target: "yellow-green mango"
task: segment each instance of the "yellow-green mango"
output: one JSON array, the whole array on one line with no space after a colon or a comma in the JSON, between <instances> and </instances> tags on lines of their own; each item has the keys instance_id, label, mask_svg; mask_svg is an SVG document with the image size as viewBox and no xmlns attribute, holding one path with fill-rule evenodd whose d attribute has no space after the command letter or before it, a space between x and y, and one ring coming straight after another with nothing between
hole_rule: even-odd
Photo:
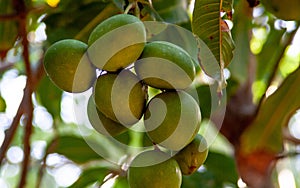
<instances>
[{"instance_id":1,"label":"yellow-green mango","mask_svg":"<svg viewBox=\"0 0 300 188\"><path fill-rule=\"evenodd\" d=\"M127 131L127 127L123 126L123 125L108 118L102 113L98 110L95 104L93 97L91 96L88 101L87 110L88 120L89 118L90 123L95 130L101 134L105 135L106 136L114 136L112 137L119 135L124 132Z\"/></svg>"},{"instance_id":2,"label":"yellow-green mango","mask_svg":"<svg viewBox=\"0 0 300 188\"><path fill-rule=\"evenodd\" d=\"M137 155L133 160L130 165L128 172L128 180L130 188L180 188L182 181L182 175L179 167L177 162L172 158L165 153L159 151L153 150L145 151Z\"/></svg>"},{"instance_id":3,"label":"yellow-green mango","mask_svg":"<svg viewBox=\"0 0 300 188\"><path fill-rule=\"evenodd\" d=\"M154 143L164 147L168 149L178 151L185 147L189 143L193 140L197 133L199 129L201 120L201 115L199 106L192 96L183 91L168 91L159 94L153 97L149 102L146 109L144 116L144 123L146 131L149 137Z\"/></svg>"},{"instance_id":4,"label":"yellow-green mango","mask_svg":"<svg viewBox=\"0 0 300 188\"><path fill-rule=\"evenodd\" d=\"M198 134L197 134L193 141L177 153L173 157L178 163L180 167L181 171L183 175L190 175L197 171L200 166L204 163L207 157L208 153L208 146L206 141L204 137Z\"/></svg>"},{"instance_id":5,"label":"yellow-green mango","mask_svg":"<svg viewBox=\"0 0 300 188\"><path fill-rule=\"evenodd\" d=\"M174 44L168 42L162 41L155 41L147 43L139 60L135 62L134 66L137 74L147 85L157 88L162 89L184 89L188 87L193 81L195 77L196 72L193 60L187 52L180 47Z\"/></svg>"},{"instance_id":6,"label":"yellow-green mango","mask_svg":"<svg viewBox=\"0 0 300 188\"><path fill-rule=\"evenodd\" d=\"M93 64L98 68L107 71L111 72L115 72L128 66L138 59L143 50L144 46L146 42L146 31L143 23L136 17L132 15L124 14L121 14L110 17L102 22L94 29L90 35L88 42L89 47L88 51L88 55Z\"/></svg>"},{"instance_id":7,"label":"yellow-green mango","mask_svg":"<svg viewBox=\"0 0 300 188\"><path fill-rule=\"evenodd\" d=\"M146 103L146 92L144 87L140 81L135 74L128 70L124 70L119 73L107 73L99 76L96 81L93 92L93 95L95 103L100 112L101 112L107 117L114 121L119 122L123 125L132 125L138 121L142 117L144 108Z\"/></svg>"},{"instance_id":8,"label":"yellow-green mango","mask_svg":"<svg viewBox=\"0 0 300 188\"><path fill-rule=\"evenodd\" d=\"M44 59L44 67L47 74L54 84L61 89L68 92L77 93L83 92L89 89L92 85L96 78L96 70L87 57L86 52L88 45L78 40L72 39L64 39L53 44L48 48L45 54Z\"/></svg>"}]
</instances>

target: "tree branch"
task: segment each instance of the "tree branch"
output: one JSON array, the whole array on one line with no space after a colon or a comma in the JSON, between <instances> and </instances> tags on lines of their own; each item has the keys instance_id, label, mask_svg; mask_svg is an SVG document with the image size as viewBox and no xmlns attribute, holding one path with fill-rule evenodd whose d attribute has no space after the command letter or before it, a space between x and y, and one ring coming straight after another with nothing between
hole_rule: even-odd
<instances>
[{"instance_id":1,"label":"tree branch","mask_svg":"<svg viewBox=\"0 0 300 188\"><path fill-rule=\"evenodd\" d=\"M1 164L4 158L8 148L14 136L16 131L19 124L20 119L24 112L24 108L23 107L26 100L24 96L23 98L15 116L9 129L5 131L5 138L3 143L0 149L0 164Z\"/></svg>"},{"instance_id":2,"label":"tree branch","mask_svg":"<svg viewBox=\"0 0 300 188\"><path fill-rule=\"evenodd\" d=\"M8 21L17 20L19 17L19 15L15 13L11 14L0 15L0 21Z\"/></svg>"},{"instance_id":3,"label":"tree branch","mask_svg":"<svg viewBox=\"0 0 300 188\"><path fill-rule=\"evenodd\" d=\"M27 27L26 23L27 13L26 6L24 0L15 0L14 2L14 6L20 16L19 23L19 32L22 38L23 54L22 53L25 66L27 78L26 85L24 92L24 98L26 99L24 107L25 112L26 116L25 132L24 139L24 158L22 166L22 171L21 176L18 187L22 188L26 186L26 181L28 172L28 168L30 160L30 153L31 149L30 144L30 139L32 132L33 107L32 96L33 90L32 83L33 85L32 78L32 72L30 63L29 50L29 42L27 38Z\"/></svg>"}]
</instances>

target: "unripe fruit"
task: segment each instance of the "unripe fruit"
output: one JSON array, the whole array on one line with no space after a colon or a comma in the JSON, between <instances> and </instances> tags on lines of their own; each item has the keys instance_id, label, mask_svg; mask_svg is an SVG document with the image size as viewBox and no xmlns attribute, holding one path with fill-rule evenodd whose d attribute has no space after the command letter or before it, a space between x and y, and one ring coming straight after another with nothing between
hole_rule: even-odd
<instances>
[{"instance_id":1,"label":"unripe fruit","mask_svg":"<svg viewBox=\"0 0 300 188\"><path fill-rule=\"evenodd\" d=\"M194 139L199 129L201 120L201 115L199 106L197 103L190 95L183 91L173 91L171 92L167 92L161 93L152 98L147 106L144 116L144 122L145 128L149 137L154 143L164 147L168 149L179 151Z\"/></svg>"},{"instance_id":2,"label":"unripe fruit","mask_svg":"<svg viewBox=\"0 0 300 188\"><path fill-rule=\"evenodd\" d=\"M300 20L300 1L298 0L291 0L287 1L279 0L261 0L262 3L266 9L266 10L270 12L280 19L287 20Z\"/></svg>"},{"instance_id":3,"label":"unripe fruit","mask_svg":"<svg viewBox=\"0 0 300 188\"><path fill-rule=\"evenodd\" d=\"M143 114L143 110L146 103L146 93L144 88L140 81L135 74L128 70L124 70L119 73L108 73L99 76L94 87L93 94L95 103L98 109L107 117L111 119L124 125L132 125L137 122L141 118Z\"/></svg>"},{"instance_id":4,"label":"unripe fruit","mask_svg":"<svg viewBox=\"0 0 300 188\"><path fill-rule=\"evenodd\" d=\"M194 64L191 58L188 53L178 46L168 42L160 41L155 41L147 44L146 45L142 54L139 60L135 62L135 70L137 74L144 82L150 86L161 89L184 89L188 87L193 81L195 77L195 69Z\"/></svg>"},{"instance_id":5,"label":"unripe fruit","mask_svg":"<svg viewBox=\"0 0 300 188\"><path fill-rule=\"evenodd\" d=\"M190 175L194 173L205 161L207 157L208 153L208 147L205 138L198 134L197 135L193 141L184 148L177 153L173 158L177 161L180 167L181 171L183 175Z\"/></svg>"},{"instance_id":6,"label":"unripe fruit","mask_svg":"<svg viewBox=\"0 0 300 188\"><path fill-rule=\"evenodd\" d=\"M54 84L64 91L76 93L82 92L88 90L92 85L96 78L96 71L88 59L86 54L87 46L86 44L80 41L72 39L65 39L55 43L49 47L45 54L44 61L44 67L47 74Z\"/></svg>"},{"instance_id":7,"label":"unripe fruit","mask_svg":"<svg viewBox=\"0 0 300 188\"><path fill-rule=\"evenodd\" d=\"M144 25L137 17L130 15L124 14L120 14L109 18L105 20L101 23L94 29L90 35L88 42L89 47L88 51L88 55L93 64L100 69L105 70L111 72L115 72L126 67L136 61L142 52L146 41L146 33Z\"/></svg>"},{"instance_id":8,"label":"unripe fruit","mask_svg":"<svg viewBox=\"0 0 300 188\"><path fill-rule=\"evenodd\" d=\"M127 130L127 128L119 123L116 122L108 118L102 113L98 110L94 102L94 100L92 96L89 99L87 107L87 112L88 118L92 126L95 130L101 134L108 136L115 136L119 135Z\"/></svg>"},{"instance_id":9,"label":"unripe fruit","mask_svg":"<svg viewBox=\"0 0 300 188\"><path fill-rule=\"evenodd\" d=\"M139 154L135 157L130 165L128 172L128 180L130 188L180 188L182 180L181 172L177 162L166 154L160 151L151 150L153 151L145 151Z\"/></svg>"}]
</instances>

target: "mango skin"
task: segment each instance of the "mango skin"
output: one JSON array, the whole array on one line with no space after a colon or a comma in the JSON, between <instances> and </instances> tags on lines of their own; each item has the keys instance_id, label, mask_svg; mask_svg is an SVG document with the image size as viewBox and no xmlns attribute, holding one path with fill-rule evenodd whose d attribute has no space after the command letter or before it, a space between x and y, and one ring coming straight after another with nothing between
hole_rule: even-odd
<instances>
[{"instance_id":1,"label":"mango skin","mask_svg":"<svg viewBox=\"0 0 300 188\"><path fill-rule=\"evenodd\" d=\"M190 95L183 91L167 91L159 94L153 97L149 102L147 106L146 110L144 114L144 124L147 134L152 141L156 144L171 150L178 151L183 148L193 140L197 133L200 127L201 118L201 114L199 106L197 103Z\"/></svg>"},{"instance_id":2,"label":"mango skin","mask_svg":"<svg viewBox=\"0 0 300 188\"><path fill-rule=\"evenodd\" d=\"M204 137L198 134L197 134L193 141L190 143L184 148L177 153L173 157L178 163L180 167L181 171L183 175L190 175L197 171L197 170L205 161L207 157L208 153L208 148L207 143Z\"/></svg>"},{"instance_id":3,"label":"mango skin","mask_svg":"<svg viewBox=\"0 0 300 188\"><path fill-rule=\"evenodd\" d=\"M107 73L99 76L97 79L93 89L93 95L95 103L100 112L101 112L107 117L114 121L126 126L130 126L134 124L140 120L142 116L144 108L146 104L146 92L144 87L140 81L135 74L128 70L124 70L119 73Z\"/></svg>"},{"instance_id":4,"label":"mango skin","mask_svg":"<svg viewBox=\"0 0 300 188\"><path fill-rule=\"evenodd\" d=\"M94 66L90 62L86 54L86 51L88 47L86 43L73 39L64 39L53 44L48 48L45 54L44 59L44 67L47 74L52 82L59 88L67 92L78 93L83 92L87 90L91 87L94 82L96 78L96 70Z\"/></svg>"},{"instance_id":5,"label":"mango skin","mask_svg":"<svg viewBox=\"0 0 300 188\"><path fill-rule=\"evenodd\" d=\"M144 48L146 41L146 31L143 23L136 17L131 15L125 14L120 14L111 17L107 19L102 22L94 29L90 35L88 42L89 47L88 51L88 55L93 64L98 68L110 72L116 72L127 67L131 64L138 59Z\"/></svg>"},{"instance_id":6,"label":"mango skin","mask_svg":"<svg viewBox=\"0 0 300 188\"><path fill-rule=\"evenodd\" d=\"M291 0L287 1L279 0L261 0L262 5L263 4L267 11L268 11L275 15L277 18L285 20L300 20L300 1L298 0Z\"/></svg>"},{"instance_id":7,"label":"mango skin","mask_svg":"<svg viewBox=\"0 0 300 188\"><path fill-rule=\"evenodd\" d=\"M137 155L133 160L129 168L128 172L128 176L127 176L130 188L171 188L180 188L182 181L182 175L179 167L177 162L166 154L160 151L151 150L153 151L145 151Z\"/></svg>"},{"instance_id":8,"label":"mango skin","mask_svg":"<svg viewBox=\"0 0 300 188\"><path fill-rule=\"evenodd\" d=\"M102 113L98 110L95 104L93 97L91 96L88 101L87 110L88 120L89 118L90 123L95 130L99 133L106 136L113 136L113 137L121 134L127 131L128 130L127 127L123 126L123 125L108 118Z\"/></svg>"},{"instance_id":9,"label":"mango skin","mask_svg":"<svg viewBox=\"0 0 300 188\"><path fill-rule=\"evenodd\" d=\"M146 84L155 88L162 89L184 89L191 85L195 77L196 73L194 63L192 59L187 52L180 47L174 44L168 42L162 41L156 41L147 43L139 60L135 62L134 66L137 74Z\"/></svg>"}]
</instances>

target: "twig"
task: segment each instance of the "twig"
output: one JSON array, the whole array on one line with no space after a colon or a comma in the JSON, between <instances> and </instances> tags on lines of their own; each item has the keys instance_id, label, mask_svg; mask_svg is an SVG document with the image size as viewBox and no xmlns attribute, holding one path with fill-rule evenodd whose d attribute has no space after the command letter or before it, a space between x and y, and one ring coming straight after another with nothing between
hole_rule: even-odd
<instances>
[{"instance_id":1,"label":"twig","mask_svg":"<svg viewBox=\"0 0 300 188\"><path fill-rule=\"evenodd\" d=\"M300 145L300 139L297 138L291 135L290 130L289 132L288 128L284 128L286 129L283 129L283 134L282 132L283 136L283 139L292 143L296 145Z\"/></svg>"},{"instance_id":2,"label":"twig","mask_svg":"<svg viewBox=\"0 0 300 188\"><path fill-rule=\"evenodd\" d=\"M6 63L4 64L0 64L0 73L4 72L10 69L14 66L14 63Z\"/></svg>"},{"instance_id":3,"label":"twig","mask_svg":"<svg viewBox=\"0 0 300 188\"><path fill-rule=\"evenodd\" d=\"M42 182L43 174L44 176L44 171L46 167L46 163L47 155L46 153L42 161L42 164L39 169L36 184L36 188L40 188Z\"/></svg>"},{"instance_id":4,"label":"twig","mask_svg":"<svg viewBox=\"0 0 300 188\"><path fill-rule=\"evenodd\" d=\"M294 157L300 155L300 152L298 151L291 151L289 152L283 153L276 156L275 160L278 160L283 159L289 157Z\"/></svg>"},{"instance_id":5,"label":"twig","mask_svg":"<svg viewBox=\"0 0 300 188\"><path fill-rule=\"evenodd\" d=\"M7 150L14 136L16 131L19 124L20 119L24 112L24 107L23 109L24 104L27 99L26 100L24 96L23 98L18 109L16 114L11 124L10 128L6 131L5 132L5 138L3 143L0 149L0 164L1 164L5 156Z\"/></svg>"}]
</instances>

